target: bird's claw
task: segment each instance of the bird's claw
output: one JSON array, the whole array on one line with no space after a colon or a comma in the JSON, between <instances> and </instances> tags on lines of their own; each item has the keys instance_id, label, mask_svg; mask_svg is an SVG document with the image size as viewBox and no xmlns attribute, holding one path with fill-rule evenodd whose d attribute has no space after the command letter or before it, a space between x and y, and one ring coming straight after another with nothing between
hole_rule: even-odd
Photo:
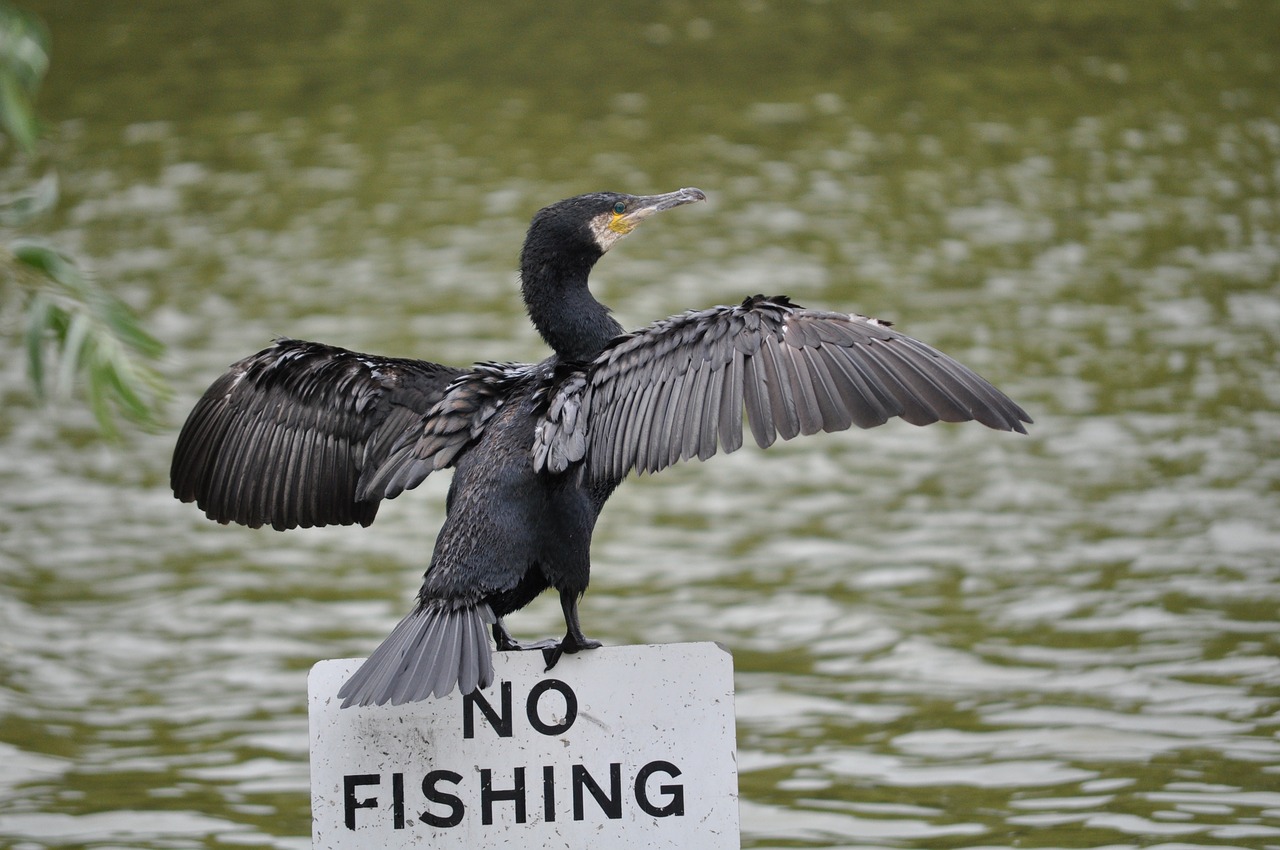
<instances>
[{"instance_id":1,"label":"bird's claw","mask_svg":"<svg viewBox=\"0 0 1280 850\"><path fill-rule=\"evenodd\" d=\"M558 642L553 639L545 639L534 642L524 643L513 640L503 642L496 647L498 651L526 651L541 650L545 652L558 646Z\"/></svg>"},{"instance_id":2,"label":"bird's claw","mask_svg":"<svg viewBox=\"0 0 1280 850\"><path fill-rule=\"evenodd\" d=\"M562 656L566 654L575 654L581 651L599 648L604 645L599 641L589 639L584 636L570 634L553 646L541 648L546 664L544 672L548 672L555 667Z\"/></svg>"},{"instance_id":3,"label":"bird's claw","mask_svg":"<svg viewBox=\"0 0 1280 850\"><path fill-rule=\"evenodd\" d=\"M501 652L512 651L548 650L556 646L557 642L550 638L530 643L521 643L514 638L500 619L493 627L493 633L496 650Z\"/></svg>"}]
</instances>

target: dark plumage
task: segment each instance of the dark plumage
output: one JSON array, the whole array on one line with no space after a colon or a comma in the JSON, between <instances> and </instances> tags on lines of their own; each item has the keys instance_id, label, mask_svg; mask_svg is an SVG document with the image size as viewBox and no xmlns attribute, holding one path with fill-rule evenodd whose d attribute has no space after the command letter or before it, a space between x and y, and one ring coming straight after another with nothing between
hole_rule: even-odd
<instances>
[{"instance_id":1,"label":"dark plumage","mask_svg":"<svg viewBox=\"0 0 1280 850\"><path fill-rule=\"evenodd\" d=\"M502 650L519 648L501 620L549 588L558 590L567 626L565 639L547 648L549 659L600 645L582 635L576 605L588 586L591 531L607 498L630 471L655 472L681 460L737 450L743 441L743 412L760 447L801 434L876 426L895 416L917 425L975 420L994 429L1024 432L1028 414L993 386L957 361L868 317L803 309L783 297L752 296L736 306L687 312L627 334L588 291L588 274L605 250L652 213L706 198L697 188L645 198L604 192L571 198L541 209L531 223L521 257L522 292L531 320L555 353L538 365L482 363L468 369L361 354L314 343L286 340L233 365L196 404L177 442L170 479L177 498L198 503L212 520L278 528L373 522L379 502L416 486L435 469L454 468L445 519L415 607L339 692L346 706L405 702L488 686L493 677L487 630Z\"/></svg>"}]
</instances>

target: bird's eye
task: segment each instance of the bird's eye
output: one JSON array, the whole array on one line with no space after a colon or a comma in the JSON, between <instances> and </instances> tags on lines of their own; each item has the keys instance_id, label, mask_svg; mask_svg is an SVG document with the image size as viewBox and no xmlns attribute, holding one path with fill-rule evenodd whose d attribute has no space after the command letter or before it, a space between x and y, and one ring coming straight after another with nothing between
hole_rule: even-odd
<instances>
[{"instance_id":1,"label":"bird's eye","mask_svg":"<svg viewBox=\"0 0 1280 850\"><path fill-rule=\"evenodd\" d=\"M614 205L614 213L618 215L623 214L626 208L625 204L623 202L619 202Z\"/></svg>"}]
</instances>

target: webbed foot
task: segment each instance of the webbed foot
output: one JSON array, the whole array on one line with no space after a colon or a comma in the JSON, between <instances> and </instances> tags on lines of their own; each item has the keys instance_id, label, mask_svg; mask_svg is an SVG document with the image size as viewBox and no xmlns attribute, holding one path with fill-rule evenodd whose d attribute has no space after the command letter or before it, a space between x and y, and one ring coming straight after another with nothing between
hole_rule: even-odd
<instances>
[{"instance_id":1,"label":"webbed foot","mask_svg":"<svg viewBox=\"0 0 1280 850\"><path fill-rule=\"evenodd\" d=\"M556 646L542 649L546 666L545 671L550 671L564 654L575 654L581 651L599 648L603 645L600 641L587 638L582 632L579 622L577 610L578 594L562 590L560 596L567 627L567 634Z\"/></svg>"},{"instance_id":2,"label":"webbed foot","mask_svg":"<svg viewBox=\"0 0 1280 850\"><path fill-rule=\"evenodd\" d=\"M544 672L550 671L558 662L564 654L575 654L581 651L599 648L603 646L602 642L587 638L579 632L576 636L572 634L567 635L564 639L550 647L543 647L542 651L546 665Z\"/></svg>"},{"instance_id":3,"label":"webbed foot","mask_svg":"<svg viewBox=\"0 0 1280 850\"><path fill-rule=\"evenodd\" d=\"M530 643L522 643L516 640L505 626L500 617L494 624L492 629L497 651L522 651L541 650L545 652L558 646L558 642L549 638Z\"/></svg>"}]
</instances>

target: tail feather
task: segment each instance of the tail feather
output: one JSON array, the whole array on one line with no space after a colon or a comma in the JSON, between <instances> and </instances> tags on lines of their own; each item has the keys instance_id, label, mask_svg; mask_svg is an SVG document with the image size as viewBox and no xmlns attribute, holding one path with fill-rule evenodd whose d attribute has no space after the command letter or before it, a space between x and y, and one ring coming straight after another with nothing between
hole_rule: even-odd
<instances>
[{"instance_id":1,"label":"tail feather","mask_svg":"<svg viewBox=\"0 0 1280 850\"><path fill-rule=\"evenodd\" d=\"M460 684L463 659L459 650L462 642L461 637L468 630L464 628L447 628L441 630L438 646L438 652L442 658L453 658L458 660L453 666L436 665L429 686L432 692L439 692L442 688L446 693L452 690L455 684Z\"/></svg>"},{"instance_id":2,"label":"tail feather","mask_svg":"<svg viewBox=\"0 0 1280 850\"><path fill-rule=\"evenodd\" d=\"M446 663L449 656L441 645L441 638L451 618L445 615L428 618L412 638L414 645L413 649L404 653L399 666L385 665L380 684L375 687L375 691L380 690L386 694L386 701L396 705L412 700L413 690L420 688L429 694L434 692L435 686L434 674L450 666Z\"/></svg>"},{"instance_id":3,"label":"tail feather","mask_svg":"<svg viewBox=\"0 0 1280 850\"><path fill-rule=\"evenodd\" d=\"M478 630L463 630L461 634L461 642L459 650L459 670L458 687L463 694L469 693L480 687L485 687L493 681L494 675L491 652L486 631L482 628Z\"/></svg>"},{"instance_id":4,"label":"tail feather","mask_svg":"<svg viewBox=\"0 0 1280 850\"><path fill-rule=\"evenodd\" d=\"M453 609L418 604L393 630L338 692L343 707L390 704L394 705L423 700L430 696L444 697L458 687L464 694L489 685L493 680L492 660L486 627L496 619L488 605Z\"/></svg>"}]
</instances>

